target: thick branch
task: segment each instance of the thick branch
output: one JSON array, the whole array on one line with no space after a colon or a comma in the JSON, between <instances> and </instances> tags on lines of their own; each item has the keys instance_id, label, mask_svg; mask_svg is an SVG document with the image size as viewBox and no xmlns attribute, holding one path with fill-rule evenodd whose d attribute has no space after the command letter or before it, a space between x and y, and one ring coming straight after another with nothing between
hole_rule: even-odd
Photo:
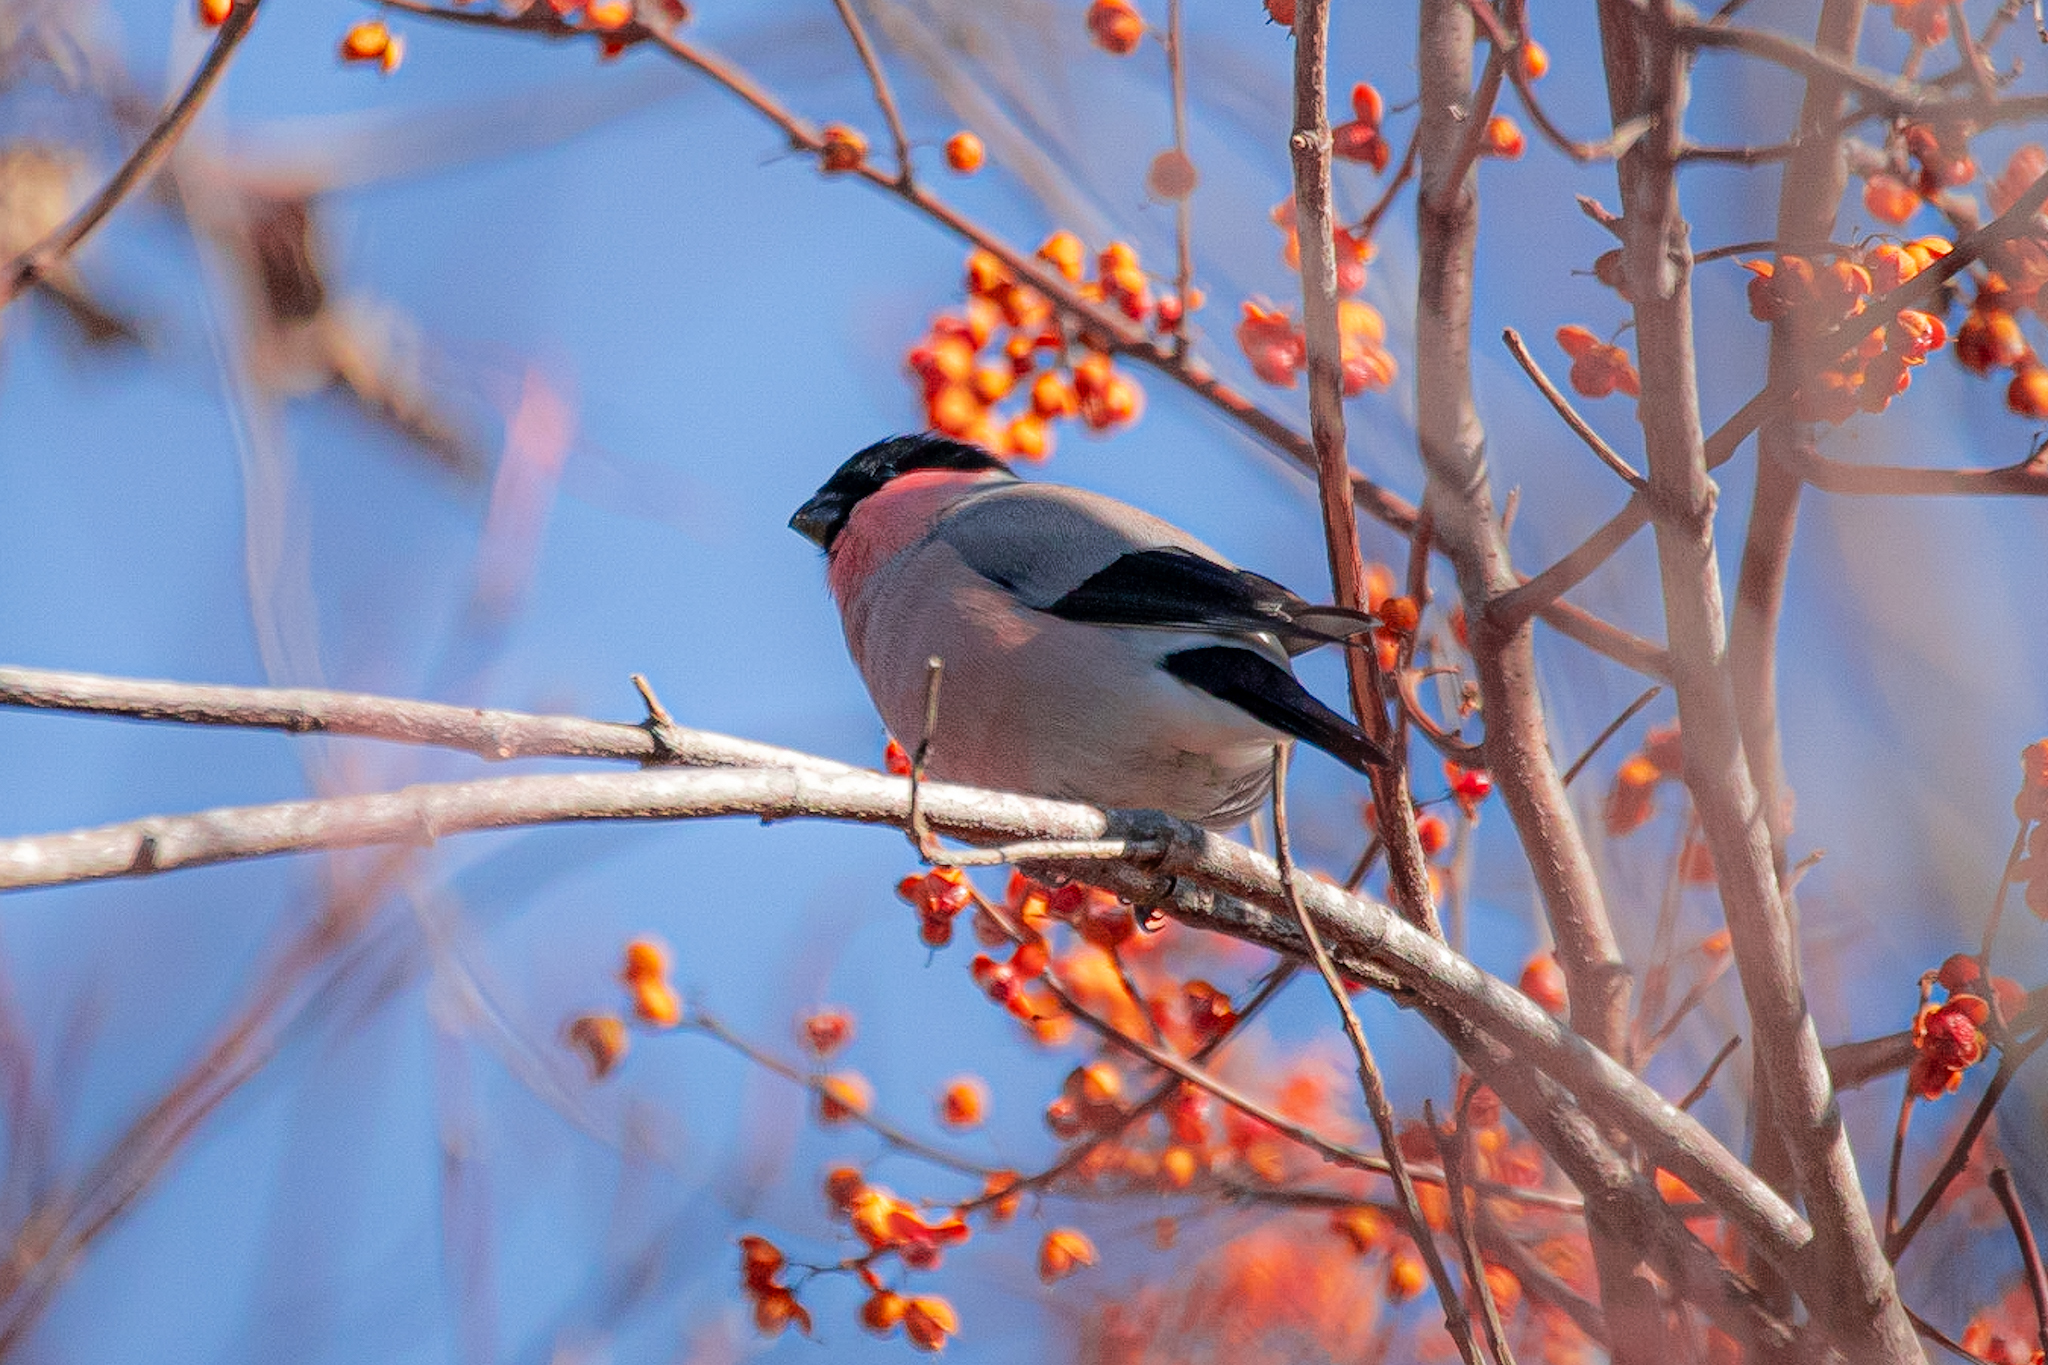
<instances>
[{"instance_id":1,"label":"thick branch","mask_svg":"<svg viewBox=\"0 0 2048 1365\"><path fill-rule=\"evenodd\" d=\"M1908 1365L1920 1352L1874 1230L1805 998L1797 943L1772 863L1770 838L1747 767L1728 666L1713 518L1715 491L1699 416L1688 228L1681 214L1676 177L1691 55L1660 13L1647 13L1621 0L1603 0L1600 11L1614 120L1653 115L1658 127L1620 162L1625 290L1634 306L1644 396L1639 405L1654 505L1659 567L1685 745L1685 775L1711 849L1753 1029L1759 1068L1815 1224L1812 1262L1792 1277L1822 1328L1856 1360Z\"/></svg>"},{"instance_id":2,"label":"thick branch","mask_svg":"<svg viewBox=\"0 0 2048 1365\"><path fill-rule=\"evenodd\" d=\"M0 840L0 889L55 885L320 849L423 842L459 832L575 821L743 816L764 820L814 818L907 827L909 794L902 779L854 770L749 769L518 776L410 787L397 792L167 816L63 834ZM1342 969L1359 977L1393 973L1419 999L1485 1029L1531 1065L1544 1068L1727 1216L1772 1259L1794 1260L1811 1235L1803 1220L1756 1180L1703 1128L1508 986L1483 972L1382 905L1312 879L1299 890ZM1037 867L1087 878L1149 904L1159 903L1184 921L1297 955L1305 950L1271 860L1214 835L1149 812L1108 813L1069 803L927 783L920 798L935 831L984 844L1031 838L1129 840L1132 855L1122 862L1042 863Z\"/></svg>"}]
</instances>

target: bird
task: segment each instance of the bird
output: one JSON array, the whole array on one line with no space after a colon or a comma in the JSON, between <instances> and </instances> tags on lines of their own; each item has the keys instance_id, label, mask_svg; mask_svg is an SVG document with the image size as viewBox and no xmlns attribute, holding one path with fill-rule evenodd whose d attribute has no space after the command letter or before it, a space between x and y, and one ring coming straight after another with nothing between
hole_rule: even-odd
<instances>
[{"instance_id":1,"label":"bird","mask_svg":"<svg viewBox=\"0 0 2048 1365\"><path fill-rule=\"evenodd\" d=\"M1259 809L1271 785L1275 746L1302 740L1364 774L1389 758L1372 736L1307 692L1291 671L1289 657L1321 645L1353 643L1379 623L1368 613L1312 604L1271 579L1237 567L1189 533L1134 506L1091 490L1023 479L982 447L926 432L883 439L854 454L793 514L788 525L825 551L827 584L840 612L849 651L889 732L906 748L928 745L927 773L946 781L1119 808L1151 809L1214 829L1232 828ZM935 726L924 733L932 658L940 660Z\"/></svg>"}]
</instances>

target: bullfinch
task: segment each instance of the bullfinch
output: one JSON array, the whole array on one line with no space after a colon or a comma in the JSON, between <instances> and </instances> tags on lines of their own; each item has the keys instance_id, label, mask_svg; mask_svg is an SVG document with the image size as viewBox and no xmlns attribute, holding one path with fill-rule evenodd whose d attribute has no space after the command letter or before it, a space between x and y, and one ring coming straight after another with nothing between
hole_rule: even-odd
<instances>
[{"instance_id":1,"label":"bullfinch","mask_svg":"<svg viewBox=\"0 0 2048 1365\"><path fill-rule=\"evenodd\" d=\"M1022 480L996 457L972 445L928 433L886 439L855 454L792 516L790 526L826 551L828 579L854 660L887 727L907 747L929 739L928 772L949 781L1116 807L1155 809L1214 828L1230 827L1255 812L1270 787L1273 746L1301 739L1360 771L1388 760L1373 738L1305 690L1289 668L1290 655L1361 635L1377 623L1365 614L1311 604L1273 581L1235 566L1183 530L1123 502L1082 489ZM929 657L943 660L936 727L924 735Z\"/></svg>"}]
</instances>

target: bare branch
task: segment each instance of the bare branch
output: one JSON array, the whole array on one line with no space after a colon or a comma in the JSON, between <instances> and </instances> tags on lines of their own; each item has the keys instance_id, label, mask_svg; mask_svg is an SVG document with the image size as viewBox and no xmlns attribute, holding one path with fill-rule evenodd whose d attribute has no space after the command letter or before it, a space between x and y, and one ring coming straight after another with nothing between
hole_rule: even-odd
<instances>
[{"instance_id":1,"label":"bare branch","mask_svg":"<svg viewBox=\"0 0 2048 1365\"><path fill-rule=\"evenodd\" d=\"M1517 362L1558 414L1603 463L1633 489L1640 491L1647 487L1646 480L1588 424L1540 367L1515 328L1505 328L1502 337Z\"/></svg>"},{"instance_id":2,"label":"bare branch","mask_svg":"<svg viewBox=\"0 0 2048 1365\"><path fill-rule=\"evenodd\" d=\"M2048 1271L2044 1269L2039 1247L2020 1201L2009 1170L2001 1165L1990 1172L1989 1183L2009 1222L2020 1250L2026 1283L2036 1318L2036 1339L2039 1350L2048 1352Z\"/></svg>"},{"instance_id":3,"label":"bare branch","mask_svg":"<svg viewBox=\"0 0 2048 1365\"><path fill-rule=\"evenodd\" d=\"M589 820L715 818L828 819L906 827L907 795L900 779L851 769L831 770L676 770L507 777L411 787L395 792L159 817L73 833L0 840L0 889L53 885L281 854L386 843L409 844L470 830ZM1390 972L1418 998L1511 1044L1527 1065L1542 1067L1640 1143L1657 1164L1681 1177L1773 1259L1793 1263L1810 1235L1805 1223L1698 1125L1511 988L1483 973L1382 905L1314 880L1299 889L1342 970L1361 979ZM1194 927L1216 929L1290 955L1305 951L1271 861L1219 837L1150 812L1111 813L1063 802L930 783L923 796L935 830L978 843L1039 837L1081 841L1117 836L1148 841L1164 851L1140 863L1039 864L1049 872L1078 874L1145 904L1158 904Z\"/></svg>"},{"instance_id":4,"label":"bare branch","mask_svg":"<svg viewBox=\"0 0 2048 1365\"><path fill-rule=\"evenodd\" d=\"M40 280L91 234L122 200L148 180L190 126L253 23L262 0L235 0L207 53L180 96L169 107L100 191L51 235L10 262L0 280L0 309Z\"/></svg>"},{"instance_id":5,"label":"bare branch","mask_svg":"<svg viewBox=\"0 0 2048 1365\"><path fill-rule=\"evenodd\" d=\"M1478 1365L1478 1353L1469 1315L1464 1311L1418 1198L1402 1151L1396 1119L1368 1041L1341 978L1298 892L1286 811L1287 746L1275 744L1272 757L1273 779L1272 803L1276 856L1282 889L1298 923L1311 959L1340 1013L1343 1028L1354 1055L1361 1088L1413 1242L1428 1269L1444 1315L1444 1324L1467 1365ZM1462 1193L1454 1173L1455 1157L1445 1156L1445 1170L1451 1199L1458 1200ZM1320 9L1322 0L1306 0L1310 7ZM1326 25L1326 10L1314 21Z\"/></svg>"},{"instance_id":6,"label":"bare branch","mask_svg":"<svg viewBox=\"0 0 2048 1365\"><path fill-rule=\"evenodd\" d=\"M851 0L833 0L838 12L857 51L860 61L870 80L876 101L893 141L898 168L895 184L906 191L914 184L909 142L901 116L880 60Z\"/></svg>"},{"instance_id":7,"label":"bare branch","mask_svg":"<svg viewBox=\"0 0 2048 1365\"><path fill-rule=\"evenodd\" d=\"M1291 154L1302 294L1310 421L1325 543L1337 605L1364 612L1369 606L1355 509L1348 493L1350 475L1347 450L1330 171L1331 137L1327 108L1327 0L1307 0L1296 9ZM1392 758L1391 764L1374 766L1369 777L1386 852L1390 893L1411 920L1441 937L1426 861L1421 849L1408 787L1405 757L1389 722L1387 688L1374 649L1346 650L1350 699L1359 724Z\"/></svg>"}]
</instances>

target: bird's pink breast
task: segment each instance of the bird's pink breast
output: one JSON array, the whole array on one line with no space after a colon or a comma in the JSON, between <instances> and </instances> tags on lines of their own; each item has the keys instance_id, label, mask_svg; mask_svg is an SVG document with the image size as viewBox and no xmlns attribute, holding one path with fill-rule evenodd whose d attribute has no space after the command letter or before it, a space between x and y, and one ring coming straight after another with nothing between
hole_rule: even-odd
<instances>
[{"instance_id":1,"label":"bird's pink breast","mask_svg":"<svg viewBox=\"0 0 2048 1365\"><path fill-rule=\"evenodd\" d=\"M828 563L828 585L842 608L877 569L925 535L946 508L993 477L989 470L920 470L894 478L886 486L860 500L833 544Z\"/></svg>"}]
</instances>

